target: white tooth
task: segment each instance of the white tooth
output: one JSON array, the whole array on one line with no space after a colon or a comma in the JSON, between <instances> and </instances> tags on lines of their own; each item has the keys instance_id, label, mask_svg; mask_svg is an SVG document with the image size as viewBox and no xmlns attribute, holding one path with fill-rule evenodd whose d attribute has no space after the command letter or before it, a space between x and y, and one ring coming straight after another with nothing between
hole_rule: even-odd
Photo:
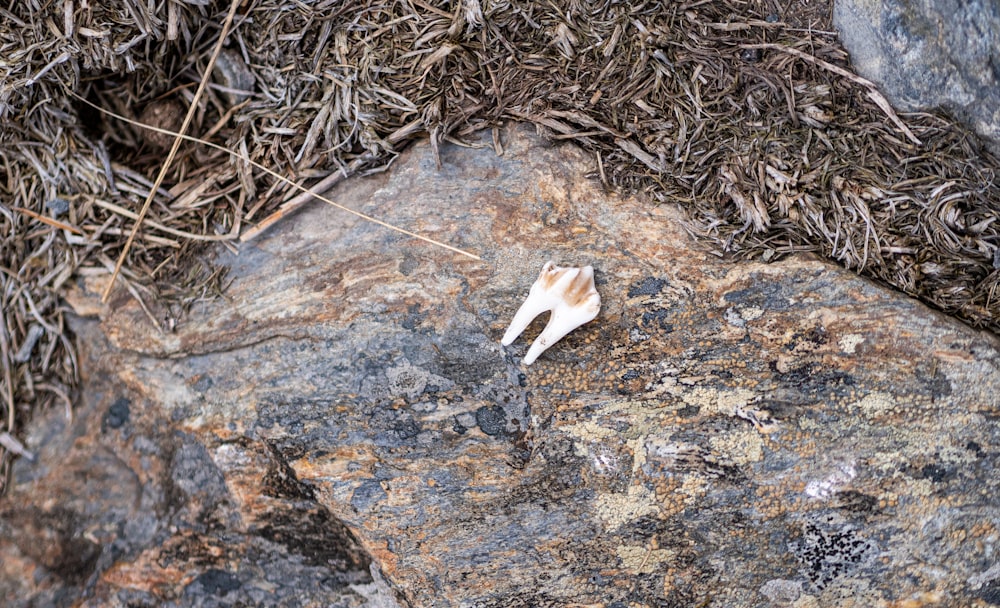
<instances>
[{"instance_id":1,"label":"white tooth","mask_svg":"<svg viewBox=\"0 0 1000 608\"><path fill-rule=\"evenodd\" d=\"M551 310L551 316L545 328L530 348L524 359L524 365L531 365L540 354L574 329L594 319L600 311L600 297L594 285L592 266L580 268L562 268L549 261L545 265L530 291L528 297L517 312L500 342L504 345L510 345L538 315Z\"/></svg>"},{"instance_id":2,"label":"white tooth","mask_svg":"<svg viewBox=\"0 0 1000 608\"><path fill-rule=\"evenodd\" d=\"M551 261L544 265L538 280L532 285L527 298L518 310L500 342L505 346L511 344L538 315L544 312L552 310L559 299L541 286L542 279L554 265Z\"/></svg>"}]
</instances>

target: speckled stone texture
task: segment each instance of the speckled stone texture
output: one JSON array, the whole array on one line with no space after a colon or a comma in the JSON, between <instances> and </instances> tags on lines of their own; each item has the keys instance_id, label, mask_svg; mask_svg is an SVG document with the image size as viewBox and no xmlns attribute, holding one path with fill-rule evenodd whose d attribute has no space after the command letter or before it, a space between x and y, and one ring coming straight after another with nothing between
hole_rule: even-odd
<instances>
[{"instance_id":1,"label":"speckled stone texture","mask_svg":"<svg viewBox=\"0 0 1000 608\"><path fill-rule=\"evenodd\" d=\"M875 82L898 109L909 112L946 110L983 138L995 155L1000 153L1000 0L833 0L833 21L842 42L849 52L852 64L859 74Z\"/></svg>"},{"instance_id":2,"label":"speckled stone texture","mask_svg":"<svg viewBox=\"0 0 1000 608\"><path fill-rule=\"evenodd\" d=\"M61 605L85 592L84 606L200 605L545 607L888 607L1000 605L998 341L835 267L803 256L770 265L730 263L698 248L685 233L676 210L605 193L592 175L594 161L570 145L548 145L526 130L501 131L504 155L496 156L488 136L480 147L443 146L439 170L429 145L412 147L387 173L345 183L332 195L343 204L480 254L481 262L421 243L317 204L235 254L219 254L233 268L227 298L198 306L174 334L157 335L135 303L122 295L96 318L77 322L87 388L75 422L40 421L28 440L39 460L18 462L16 487L3 502L0 585L8 606ZM508 349L498 340L546 260L566 265L594 265L603 312L525 368L519 361L546 322L543 315ZM73 298L82 311L97 285ZM370 562L389 585L371 581Z\"/></svg>"}]
</instances>

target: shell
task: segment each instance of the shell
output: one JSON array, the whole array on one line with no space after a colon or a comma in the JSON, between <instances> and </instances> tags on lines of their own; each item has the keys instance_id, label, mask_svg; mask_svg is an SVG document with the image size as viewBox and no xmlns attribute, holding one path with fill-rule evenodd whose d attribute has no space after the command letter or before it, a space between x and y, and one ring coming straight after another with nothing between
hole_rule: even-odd
<instances>
[{"instance_id":1,"label":"shell","mask_svg":"<svg viewBox=\"0 0 1000 608\"><path fill-rule=\"evenodd\" d=\"M515 315L501 341L504 346L511 344L538 315L551 310L551 316L544 330L532 344L523 360L525 365L533 363L541 353L578 327L594 319L600 311L601 300L594 283L594 269L590 266L580 267L558 267L551 260L544 265L538 278L532 286L527 298Z\"/></svg>"}]
</instances>

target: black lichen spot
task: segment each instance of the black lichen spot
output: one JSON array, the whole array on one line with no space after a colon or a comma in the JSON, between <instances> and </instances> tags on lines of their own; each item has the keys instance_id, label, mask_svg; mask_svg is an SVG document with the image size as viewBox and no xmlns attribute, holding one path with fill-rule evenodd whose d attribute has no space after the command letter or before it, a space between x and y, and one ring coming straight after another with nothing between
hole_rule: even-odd
<instances>
[{"instance_id":1,"label":"black lichen spot","mask_svg":"<svg viewBox=\"0 0 1000 608\"><path fill-rule=\"evenodd\" d=\"M599 571L594 571L588 579L588 583L598 588L602 588L606 586L608 580L604 578Z\"/></svg>"},{"instance_id":2,"label":"black lichen spot","mask_svg":"<svg viewBox=\"0 0 1000 608\"><path fill-rule=\"evenodd\" d=\"M672 324L668 320L670 317L670 312L664 309L657 309L643 313L641 320L641 326L646 329L659 329L667 333L672 332L674 328Z\"/></svg>"},{"instance_id":3,"label":"black lichen spot","mask_svg":"<svg viewBox=\"0 0 1000 608\"><path fill-rule=\"evenodd\" d=\"M226 571L212 568L206 571L197 577L192 584L200 584L203 590L210 595L223 596L234 590L239 589L242 585L238 578Z\"/></svg>"},{"instance_id":4,"label":"black lichen spot","mask_svg":"<svg viewBox=\"0 0 1000 608\"><path fill-rule=\"evenodd\" d=\"M924 465L920 470L918 478L929 479L935 483L939 483L951 477L951 472L945 467L939 464L932 463Z\"/></svg>"},{"instance_id":5,"label":"black lichen spot","mask_svg":"<svg viewBox=\"0 0 1000 608\"><path fill-rule=\"evenodd\" d=\"M196 392L201 393L206 392L214 386L214 379L207 375L200 375L195 382L192 387Z\"/></svg>"},{"instance_id":6,"label":"black lichen spot","mask_svg":"<svg viewBox=\"0 0 1000 608\"><path fill-rule=\"evenodd\" d=\"M729 292L723 296L725 301L729 303L747 306L755 306L766 310L777 311L784 311L790 309L790 301L783 288L781 283L761 280L759 276L752 276L756 283L750 288Z\"/></svg>"},{"instance_id":7,"label":"black lichen spot","mask_svg":"<svg viewBox=\"0 0 1000 608\"><path fill-rule=\"evenodd\" d=\"M475 386L489 383L499 377L506 376L507 366L500 357L486 356L483 343L473 336L473 331L458 329L442 336L437 344L435 362L429 369L432 373L447 378L460 386Z\"/></svg>"},{"instance_id":8,"label":"black lichen spot","mask_svg":"<svg viewBox=\"0 0 1000 608\"><path fill-rule=\"evenodd\" d=\"M128 422L130 415L130 401L124 397L120 397L111 405L102 420L102 431L107 431L107 429L118 429Z\"/></svg>"},{"instance_id":9,"label":"black lichen spot","mask_svg":"<svg viewBox=\"0 0 1000 608\"><path fill-rule=\"evenodd\" d=\"M952 384L948 376L939 370L935 369L929 373L917 373L916 378L930 394L932 398L937 399L948 396L952 394Z\"/></svg>"},{"instance_id":10,"label":"black lichen spot","mask_svg":"<svg viewBox=\"0 0 1000 608\"><path fill-rule=\"evenodd\" d=\"M498 436L504 434L507 421L507 416L505 410L500 406L494 405L492 406L482 406L476 412L476 419L478 427L486 434L492 436Z\"/></svg>"},{"instance_id":11,"label":"black lichen spot","mask_svg":"<svg viewBox=\"0 0 1000 608\"><path fill-rule=\"evenodd\" d=\"M768 365L774 374L774 379L779 383L802 393L846 393L851 387L855 386L855 379L848 373L838 370L823 370L817 363L807 363L801 366L782 372L778 371L777 362L772 362Z\"/></svg>"},{"instance_id":12,"label":"black lichen spot","mask_svg":"<svg viewBox=\"0 0 1000 608\"><path fill-rule=\"evenodd\" d=\"M688 404L675 412L680 417L685 419L690 418L697 416L700 412L700 407L695 405Z\"/></svg>"},{"instance_id":13,"label":"black lichen spot","mask_svg":"<svg viewBox=\"0 0 1000 608\"><path fill-rule=\"evenodd\" d=\"M659 294L668 283L664 279L652 277L648 277L640 281L632 284L629 289L627 294L629 298L645 295L646 296L651 296Z\"/></svg>"},{"instance_id":14,"label":"black lichen spot","mask_svg":"<svg viewBox=\"0 0 1000 608\"><path fill-rule=\"evenodd\" d=\"M790 543L803 569L803 573L817 589L823 589L838 577L855 570L872 555L877 553L874 544L861 536L849 526L837 526L828 521L809 522L804 525L802 538L800 542Z\"/></svg>"},{"instance_id":15,"label":"black lichen spot","mask_svg":"<svg viewBox=\"0 0 1000 608\"><path fill-rule=\"evenodd\" d=\"M411 418L405 418L394 423L393 429L397 435L402 440L406 440L417 436L421 431L421 427L416 421Z\"/></svg>"},{"instance_id":16,"label":"black lichen spot","mask_svg":"<svg viewBox=\"0 0 1000 608\"><path fill-rule=\"evenodd\" d=\"M406 255L400 264L399 271L403 276L408 276L419 267L420 263L417 259L410 255Z\"/></svg>"},{"instance_id":17,"label":"black lichen spot","mask_svg":"<svg viewBox=\"0 0 1000 608\"><path fill-rule=\"evenodd\" d=\"M816 326L806 331L799 331L794 333L789 341L785 346L785 350L793 351L802 344L814 348L827 344L829 340L825 329L821 326Z\"/></svg>"},{"instance_id":18,"label":"black lichen spot","mask_svg":"<svg viewBox=\"0 0 1000 608\"><path fill-rule=\"evenodd\" d=\"M403 328L411 331L418 327L424 320L427 314L421 312L419 303L408 306L407 313L402 320L401 324Z\"/></svg>"}]
</instances>

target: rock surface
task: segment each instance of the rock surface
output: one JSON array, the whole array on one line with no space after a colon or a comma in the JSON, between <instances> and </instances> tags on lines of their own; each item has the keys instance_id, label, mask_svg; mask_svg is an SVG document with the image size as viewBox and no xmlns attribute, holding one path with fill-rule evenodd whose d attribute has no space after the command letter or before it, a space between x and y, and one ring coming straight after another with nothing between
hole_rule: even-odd
<instances>
[{"instance_id":1,"label":"rock surface","mask_svg":"<svg viewBox=\"0 0 1000 608\"><path fill-rule=\"evenodd\" d=\"M994 152L1000 154L1000 3L995 0L922 0L915 2L904 0L834 0L834 23L858 73L876 83L896 107L904 111L931 111L941 108L958 118L986 140Z\"/></svg>"},{"instance_id":2,"label":"rock surface","mask_svg":"<svg viewBox=\"0 0 1000 608\"><path fill-rule=\"evenodd\" d=\"M478 262L316 205L235 254L218 254L232 269L227 298L198 306L187 323L168 336L154 333L137 304L124 296L77 326L86 389L74 421L39 420L28 439L37 461L18 461L14 488L0 506L0 596L8 606L236 606L763 606L1000 606L998 502L1000 352L997 341L831 265L803 257L769 265L728 263L694 247L675 210L606 194L586 175L593 163L573 146L551 146L522 130L503 132L503 157L488 148L442 147L440 170L429 145L414 146L387 173L349 182L332 193L336 201L482 255ZM544 262L595 266L603 312L525 368L519 362L545 318L507 349L498 341ZM73 299L82 310L99 285Z\"/></svg>"}]
</instances>

